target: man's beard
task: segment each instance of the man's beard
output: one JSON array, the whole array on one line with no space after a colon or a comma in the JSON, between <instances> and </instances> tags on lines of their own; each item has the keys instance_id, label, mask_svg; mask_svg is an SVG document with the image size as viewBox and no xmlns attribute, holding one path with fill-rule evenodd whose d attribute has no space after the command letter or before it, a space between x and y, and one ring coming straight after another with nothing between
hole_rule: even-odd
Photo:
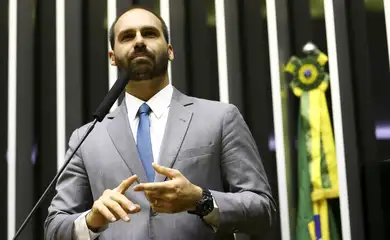
<instances>
[{"instance_id":1,"label":"man's beard","mask_svg":"<svg viewBox=\"0 0 390 240\"><path fill-rule=\"evenodd\" d=\"M117 63L119 69L127 71L130 80L134 81L149 80L157 78L167 73L169 57L167 52L165 52L155 59L152 54L148 53L144 53L146 54L141 56L147 59L142 59L134 58L136 59L131 59L126 63L122 59Z\"/></svg>"}]
</instances>

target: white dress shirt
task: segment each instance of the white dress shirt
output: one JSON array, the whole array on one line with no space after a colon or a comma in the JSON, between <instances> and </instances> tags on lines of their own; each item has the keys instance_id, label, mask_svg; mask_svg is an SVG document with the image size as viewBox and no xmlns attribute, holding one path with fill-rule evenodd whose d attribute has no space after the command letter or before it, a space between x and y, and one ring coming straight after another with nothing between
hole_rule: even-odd
<instances>
[{"instance_id":1,"label":"white dress shirt","mask_svg":"<svg viewBox=\"0 0 390 240\"><path fill-rule=\"evenodd\" d=\"M173 88L171 84L169 84L146 102L152 110L149 115L150 121L150 130L152 147L153 157L154 161L158 163L160 154L160 148L164 134L168 116L170 104L173 92ZM137 133L139 121L138 112L139 107L145 102L127 93L126 92L125 98L128 115L128 118L133 136L135 141L137 141ZM95 240L107 227L96 233L88 229L85 218L90 209L79 216L75 221L73 234L75 239L80 240ZM215 231L219 221L219 214L218 207L214 200L214 211L204 217L205 221L210 224Z\"/></svg>"},{"instance_id":2,"label":"white dress shirt","mask_svg":"<svg viewBox=\"0 0 390 240\"><path fill-rule=\"evenodd\" d=\"M160 148L164 134L166 124L171 100L172 99L173 89L172 85L168 85L151 98L145 103L152 109L149 115L150 123L150 131L153 156L154 161L158 163L159 161ZM126 94L125 99L128 113L128 117L133 136L135 141L137 141L137 133L139 121L139 118L137 114L140 107L145 102L127 93Z\"/></svg>"}]
</instances>

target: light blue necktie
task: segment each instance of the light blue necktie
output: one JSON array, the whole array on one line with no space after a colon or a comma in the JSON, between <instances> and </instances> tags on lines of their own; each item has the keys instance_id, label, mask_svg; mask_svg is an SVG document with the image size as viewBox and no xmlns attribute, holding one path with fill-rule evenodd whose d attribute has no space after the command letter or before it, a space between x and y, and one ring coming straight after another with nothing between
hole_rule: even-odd
<instances>
[{"instance_id":1,"label":"light blue necktie","mask_svg":"<svg viewBox=\"0 0 390 240\"><path fill-rule=\"evenodd\" d=\"M152 166L153 158L153 154L151 141L150 130L150 124L149 115L151 108L144 102L140 107L138 112L139 116L139 122L137 134L137 147L139 155L146 173L149 182L154 182L155 172Z\"/></svg>"}]
</instances>

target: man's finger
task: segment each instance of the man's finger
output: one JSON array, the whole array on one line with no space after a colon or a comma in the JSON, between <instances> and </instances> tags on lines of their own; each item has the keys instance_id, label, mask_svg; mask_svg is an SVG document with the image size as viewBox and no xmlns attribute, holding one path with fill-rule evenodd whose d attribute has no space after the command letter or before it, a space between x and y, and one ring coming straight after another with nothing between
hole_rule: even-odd
<instances>
[{"instance_id":1,"label":"man's finger","mask_svg":"<svg viewBox=\"0 0 390 240\"><path fill-rule=\"evenodd\" d=\"M135 175L132 176L127 179L122 181L122 182L118 187L113 190L116 191L122 194L137 180L137 176Z\"/></svg>"},{"instance_id":2,"label":"man's finger","mask_svg":"<svg viewBox=\"0 0 390 240\"><path fill-rule=\"evenodd\" d=\"M166 182L147 183L142 183L137 185L132 189L135 191L158 191L162 192L165 190L170 189L169 184L166 180Z\"/></svg>"},{"instance_id":3,"label":"man's finger","mask_svg":"<svg viewBox=\"0 0 390 240\"><path fill-rule=\"evenodd\" d=\"M154 162L153 161L152 165L156 172L165 176L171 179L180 175L180 172L178 170L161 166Z\"/></svg>"},{"instance_id":4,"label":"man's finger","mask_svg":"<svg viewBox=\"0 0 390 240\"><path fill-rule=\"evenodd\" d=\"M111 212L103 203L102 201L96 201L95 204L95 209L97 209L100 214L105 217L108 221L115 222L117 220L116 218Z\"/></svg>"},{"instance_id":5,"label":"man's finger","mask_svg":"<svg viewBox=\"0 0 390 240\"><path fill-rule=\"evenodd\" d=\"M118 202L127 213L136 213L140 211L140 206L135 204L126 198L123 194L117 193L112 195L111 194L110 198L115 201Z\"/></svg>"},{"instance_id":6,"label":"man's finger","mask_svg":"<svg viewBox=\"0 0 390 240\"><path fill-rule=\"evenodd\" d=\"M113 200L109 198L102 198L102 201L103 203L110 211L118 216L125 221L129 221L131 219L127 216L127 212L122 208L120 204Z\"/></svg>"}]
</instances>

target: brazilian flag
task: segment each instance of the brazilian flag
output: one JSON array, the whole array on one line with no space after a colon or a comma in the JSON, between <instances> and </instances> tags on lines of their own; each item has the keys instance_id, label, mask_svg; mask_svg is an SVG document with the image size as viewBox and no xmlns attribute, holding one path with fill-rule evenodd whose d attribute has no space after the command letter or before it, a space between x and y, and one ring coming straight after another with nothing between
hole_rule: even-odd
<instances>
[{"instance_id":1,"label":"brazilian flag","mask_svg":"<svg viewBox=\"0 0 390 240\"><path fill-rule=\"evenodd\" d=\"M286 66L285 71L293 75L293 79L290 85L294 94L300 98L300 107L298 119L298 200L298 208L296 232L296 240L335 240L340 239L338 235L334 217L328 203L328 199L339 198L336 155L332 128L327 105L325 93L329 84L329 76L324 70L324 66L328 59L326 55L318 50L314 44L308 43L304 48L304 52L308 55L304 58L292 57Z\"/></svg>"}]
</instances>

